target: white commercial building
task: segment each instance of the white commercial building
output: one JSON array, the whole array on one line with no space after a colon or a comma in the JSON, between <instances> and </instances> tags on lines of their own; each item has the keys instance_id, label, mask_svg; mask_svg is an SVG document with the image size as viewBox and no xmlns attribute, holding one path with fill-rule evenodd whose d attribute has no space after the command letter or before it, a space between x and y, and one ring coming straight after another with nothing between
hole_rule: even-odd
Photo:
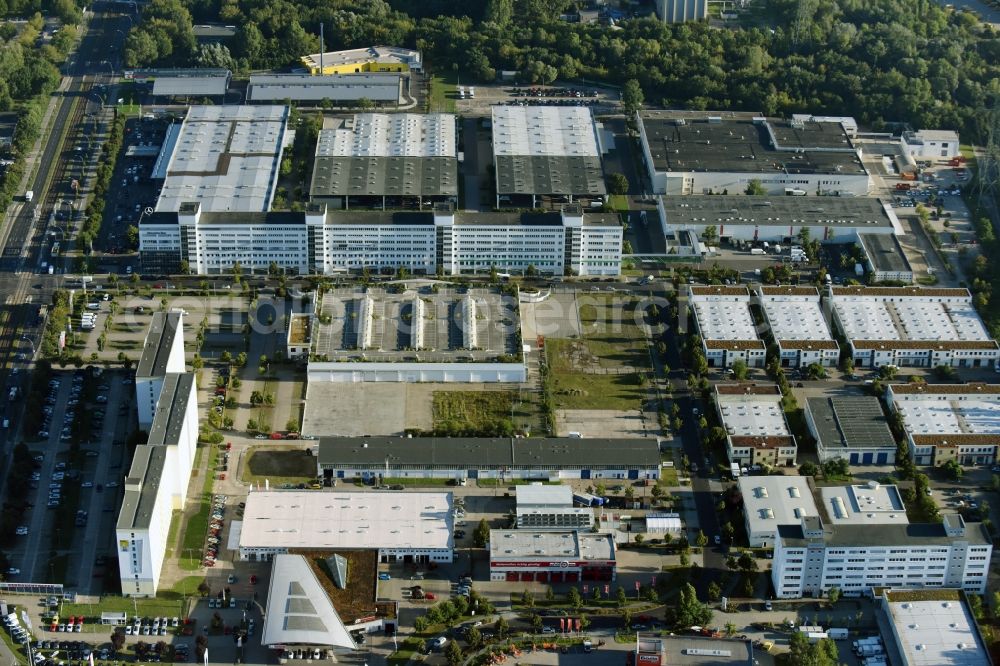
<instances>
[{"instance_id":1,"label":"white commercial building","mask_svg":"<svg viewBox=\"0 0 1000 666\"><path fill-rule=\"evenodd\" d=\"M739 489L743 502L745 525L750 547L757 548L773 547L776 539L778 526L784 524L797 524L802 517L819 515L814 499L809 477L778 475L774 476L762 475L756 476L741 476L738 480Z\"/></svg>"},{"instance_id":2,"label":"white commercial building","mask_svg":"<svg viewBox=\"0 0 1000 666\"><path fill-rule=\"evenodd\" d=\"M153 421L166 373L180 373L185 371L184 343L181 314L177 312L158 312L153 314L152 320L144 341L143 349L136 369L135 388L139 429L148 432Z\"/></svg>"},{"instance_id":3,"label":"white commercial building","mask_svg":"<svg viewBox=\"0 0 1000 666\"><path fill-rule=\"evenodd\" d=\"M454 509L452 492L336 492L255 490L248 495L242 521L239 525L239 555L242 560L262 561L295 549L316 550L377 550L380 562L445 563L453 560Z\"/></svg>"},{"instance_id":4,"label":"white commercial building","mask_svg":"<svg viewBox=\"0 0 1000 666\"><path fill-rule=\"evenodd\" d=\"M831 288L832 317L837 327L846 339L850 353L856 366L876 368L886 365L924 367L948 366L955 367L983 367L993 365L1000 354L996 341L992 338L975 309L970 292L962 288L878 287L845 286Z\"/></svg>"},{"instance_id":5,"label":"white commercial building","mask_svg":"<svg viewBox=\"0 0 1000 666\"><path fill-rule=\"evenodd\" d=\"M884 524L909 524L905 506L898 487L894 485L886 485L873 481L866 483L842 486L819 487L819 495L826 519L831 525L852 524L861 525Z\"/></svg>"},{"instance_id":6,"label":"white commercial building","mask_svg":"<svg viewBox=\"0 0 1000 666\"><path fill-rule=\"evenodd\" d=\"M336 106L356 103L365 98L378 106L398 105L404 101L403 93L407 78L403 73L353 73L322 76L296 73L279 74L251 74L247 91L247 101L255 103L281 103L287 100L302 102L329 102Z\"/></svg>"},{"instance_id":7,"label":"white commercial building","mask_svg":"<svg viewBox=\"0 0 1000 666\"><path fill-rule=\"evenodd\" d=\"M765 362L765 346L759 335L750 310L750 292L743 286L698 286L690 285L688 289L688 301L693 311L705 356L710 367L723 368L731 367L738 359L745 362L748 367L763 367Z\"/></svg>"},{"instance_id":8,"label":"white commercial building","mask_svg":"<svg viewBox=\"0 0 1000 666\"><path fill-rule=\"evenodd\" d=\"M357 645L338 613L312 565L305 556L297 554L278 554L273 557L267 600L267 611L264 615L261 644L273 649L286 650L307 647L311 657L313 648L325 649L344 654L357 649Z\"/></svg>"},{"instance_id":9,"label":"white commercial building","mask_svg":"<svg viewBox=\"0 0 1000 666\"><path fill-rule=\"evenodd\" d=\"M493 151L496 183L497 205L519 205L532 208L538 207L538 196L546 196L569 202L581 199L602 203L607 194L602 165L602 126L595 121L589 107L509 106L493 106L492 112Z\"/></svg>"},{"instance_id":10,"label":"white commercial building","mask_svg":"<svg viewBox=\"0 0 1000 666\"><path fill-rule=\"evenodd\" d=\"M937 384L915 383L911 384L890 384L885 394L890 409L901 416L913 462L919 465L940 466L951 460L963 465L982 465L996 463L1000 438L1000 385L976 383L962 384Z\"/></svg>"},{"instance_id":11,"label":"white commercial building","mask_svg":"<svg viewBox=\"0 0 1000 666\"><path fill-rule=\"evenodd\" d=\"M831 587L838 587L846 596L858 596L878 587L957 588L980 595L986 592L988 568L992 552L992 540L982 523L966 524L959 514L945 514L941 524L871 524L863 519L845 524L829 524L818 516L806 516L797 525L779 525L772 568L772 580L777 598L817 597L826 594Z\"/></svg>"},{"instance_id":12,"label":"white commercial building","mask_svg":"<svg viewBox=\"0 0 1000 666\"><path fill-rule=\"evenodd\" d=\"M820 296L816 287L778 286L761 285L756 293L778 349L781 367L799 368L814 364L829 367L837 366L840 350L830 331L826 315L820 307Z\"/></svg>"},{"instance_id":13,"label":"white commercial building","mask_svg":"<svg viewBox=\"0 0 1000 666\"><path fill-rule=\"evenodd\" d=\"M966 597L957 589L941 589L933 592L923 589L884 589L877 598L878 609L885 621L879 625L890 629L882 634L893 662L904 666L993 666L989 650Z\"/></svg>"},{"instance_id":14,"label":"white commercial building","mask_svg":"<svg viewBox=\"0 0 1000 666\"><path fill-rule=\"evenodd\" d=\"M183 511L198 439L198 415L197 390L194 374L168 372L161 377L156 413L150 428L147 443L137 446L124 487L124 495L116 527L117 550L122 594L129 596L156 596L173 512Z\"/></svg>"},{"instance_id":15,"label":"white commercial building","mask_svg":"<svg viewBox=\"0 0 1000 666\"><path fill-rule=\"evenodd\" d=\"M616 547L613 535L579 531L491 530L488 547L490 556L490 579L494 581L521 581L530 582L574 583L584 581L614 581L616 577Z\"/></svg>"},{"instance_id":16,"label":"white commercial building","mask_svg":"<svg viewBox=\"0 0 1000 666\"><path fill-rule=\"evenodd\" d=\"M914 159L947 160L960 155L960 141L959 136L956 132L948 130L919 130L914 132L903 132L901 139L902 147L907 154Z\"/></svg>"},{"instance_id":17,"label":"white commercial building","mask_svg":"<svg viewBox=\"0 0 1000 666\"><path fill-rule=\"evenodd\" d=\"M592 508L574 506L572 487L563 485L544 485L540 483L516 486L516 526L520 529L547 530L590 530L594 524L594 512Z\"/></svg>"},{"instance_id":18,"label":"white commercial building","mask_svg":"<svg viewBox=\"0 0 1000 666\"><path fill-rule=\"evenodd\" d=\"M871 188L870 177L861 160L861 154L844 122L838 118L795 117L790 120L773 119L750 113L707 111L643 111L637 117L642 151L654 193L672 195L713 194L742 195L752 181L758 181L768 195L800 194L866 196Z\"/></svg>"},{"instance_id":19,"label":"white commercial building","mask_svg":"<svg viewBox=\"0 0 1000 666\"><path fill-rule=\"evenodd\" d=\"M156 212L177 212L184 203L198 202L203 212L237 211L242 212L263 212L269 210L275 191L282 150L292 137L287 131L288 107L271 105L265 106L228 105L206 106L190 106L178 134L170 134L175 140L165 142L160 161L165 164L163 184L155 208Z\"/></svg>"},{"instance_id":20,"label":"white commercial building","mask_svg":"<svg viewBox=\"0 0 1000 666\"><path fill-rule=\"evenodd\" d=\"M727 451L730 462L746 467L757 465L765 465L770 467L794 465L797 457L797 446L784 415L781 403L782 396L777 385L759 385L745 383L741 384L717 384L715 388L715 404L720 422L727 434Z\"/></svg>"},{"instance_id":21,"label":"white commercial building","mask_svg":"<svg viewBox=\"0 0 1000 666\"><path fill-rule=\"evenodd\" d=\"M336 274L367 269L373 271L406 269L412 273L458 275L497 271L521 274L532 270L548 275L617 276L621 270L623 229L616 215L585 212L578 204L565 205L560 212L538 213L455 212L448 203L437 204L433 212L327 211L325 204L310 204L305 212L235 213L205 213L196 202L182 204L178 212L147 215L140 226L140 256L145 272L175 273L184 263L192 274L206 275L224 273L238 262L246 273L266 273L273 263L291 274Z\"/></svg>"}]
</instances>

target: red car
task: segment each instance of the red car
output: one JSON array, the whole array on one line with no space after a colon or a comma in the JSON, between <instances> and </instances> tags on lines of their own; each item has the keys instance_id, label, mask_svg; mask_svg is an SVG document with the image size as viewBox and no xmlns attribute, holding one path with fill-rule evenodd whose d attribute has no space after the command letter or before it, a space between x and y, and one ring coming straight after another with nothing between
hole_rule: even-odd
<instances>
[{"instance_id":1,"label":"red car","mask_svg":"<svg viewBox=\"0 0 1000 666\"><path fill-rule=\"evenodd\" d=\"M430 592L426 592L424 596L425 599L430 600L435 600L436 598L434 594Z\"/></svg>"},{"instance_id":2,"label":"red car","mask_svg":"<svg viewBox=\"0 0 1000 666\"><path fill-rule=\"evenodd\" d=\"M250 583L253 585L255 585L257 583L257 579L256 575L251 575L249 579Z\"/></svg>"}]
</instances>

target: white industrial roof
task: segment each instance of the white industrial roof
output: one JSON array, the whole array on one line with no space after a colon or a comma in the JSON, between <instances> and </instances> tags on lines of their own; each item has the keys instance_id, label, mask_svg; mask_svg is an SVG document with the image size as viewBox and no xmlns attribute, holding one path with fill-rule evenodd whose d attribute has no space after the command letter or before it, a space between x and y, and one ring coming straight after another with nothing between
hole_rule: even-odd
<instances>
[{"instance_id":1,"label":"white industrial roof","mask_svg":"<svg viewBox=\"0 0 1000 666\"><path fill-rule=\"evenodd\" d=\"M252 491L247 498L240 541L240 548L270 548L274 547L318 549L354 548L359 549L397 549L410 548L447 550L453 547L452 493L443 492L363 492L293 491Z\"/></svg>"},{"instance_id":2,"label":"white industrial roof","mask_svg":"<svg viewBox=\"0 0 1000 666\"><path fill-rule=\"evenodd\" d=\"M156 210L174 212L185 202L200 202L202 212L238 211L243 212L267 212L273 198L281 151L286 141L287 106L247 106L225 105L220 106L191 106L184 120L170 158Z\"/></svg>"},{"instance_id":3,"label":"white industrial roof","mask_svg":"<svg viewBox=\"0 0 1000 666\"><path fill-rule=\"evenodd\" d=\"M493 147L495 156L600 156L598 147L593 118L589 107L492 106Z\"/></svg>"},{"instance_id":4,"label":"white industrial roof","mask_svg":"<svg viewBox=\"0 0 1000 666\"><path fill-rule=\"evenodd\" d=\"M265 645L310 645L356 649L356 646L328 596L304 556L292 554L278 554L273 559L271 576L261 642Z\"/></svg>"},{"instance_id":5,"label":"white industrial roof","mask_svg":"<svg viewBox=\"0 0 1000 666\"><path fill-rule=\"evenodd\" d=\"M907 395L902 399L894 399L893 408L902 415L907 431L913 434L977 434L1000 435L1000 403L985 396L948 395L933 394L925 396L915 395Z\"/></svg>"},{"instance_id":6,"label":"white industrial roof","mask_svg":"<svg viewBox=\"0 0 1000 666\"><path fill-rule=\"evenodd\" d=\"M887 604L898 640L898 646L906 663L912 666L987 666L991 663L969 610L961 600L894 601Z\"/></svg>"},{"instance_id":7,"label":"white industrial roof","mask_svg":"<svg viewBox=\"0 0 1000 666\"><path fill-rule=\"evenodd\" d=\"M730 436L791 436L780 402L780 394L769 395L749 394L716 396L724 427Z\"/></svg>"},{"instance_id":8,"label":"white industrial roof","mask_svg":"<svg viewBox=\"0 0 1000 666\"><path fill-rule=\"evenodd\" d=\"M528 484L515 486L516 500L518 508L543 507L573 507L572 488L568 486L558 485Z\"/></svg>"},{"instance_id":9,"label":"white industrial roof","mask_svg":"<svg viewBox=\"0 0 1000 666\"><path fill-rule=\"evenodd\" d=\"M316 157L457 157L456 147L455 116L450 114L367 114L356 114L336 129L325 129L320 132L316 152Z\"/></svg>"},{"instance_id":10,"label":"white industrial roof","mask_svg":"<svg viewBox=\"0 0 1000 666\"><path fill-rule=\"evenodd\" d=\"M679 514L675 513L648 513L645 517L646 531L652 533L679 532L684 528Z\"/></svg>"},{"instance_id":11,"label":"white industrial roof","mask_svg":"<svg viewBox=\"0 0 1000 666\"><path fill-rule=\"evenodd\" d=\"M758 534L765 531L776 530L778 525L798 524L803 516L818 516L818 511L806 477L798 476L741 476L738 480L739 487L749 528L752 534Z\"/></svg>"},{"instance_id":12,"label":"white industrial roof","mask_svg":"<svg viewBox=\"0 0 1000 666\"><path fill-rule=\"evenodd\" d=\"M613 537L609 534L604 534L575 531L535 531L524 529L520 530L490 530L490 558L495 561L533 559L577 561L586 560L613 560L615 556Z\"/></svg>"},{"instance_id":13,"label":"white industrial roof","mask_svg":"<svg viewBox=\"0 0 1000 666\"><path fill-rule=\"evenodd\" d=\"M905 340L966 341L991 340L990 336L971 301L953 299L934 301L921 297L900 296L883 298L835 295L833 301L847 337L853 340Z\"/></svg>"},{"instance_id":14,"label":"white industrial roof","mask_svg":"<svg viewBox=\"0 0 1000 666\"><path fill-rule=\"evenodd\" d=\"M897 486L872 482L868 484L827 487L820 488L821 499L831 523L838 524L908 524L908 518Z\"/></svg>"},{"instance_id":15,"label":"white industrial roof","mask_svg":"<svg viewBox=\"0 0 1000 666\"><path fill-rule=\"evenodd\" d=\"M758 339L758 334L747 301L731 300L705 300L695 297L692 301L698 325L699 333L704 340L736 340L741 341Z\"/></svg>"},{"instance_id":16,"label":"white industrial roof","mask_svg":"<svg viewBox=\"0 0 1000 666\"><path fill-rule=\"evenodd\" d=\"M937 130L925 129L916 131L916 136L923 141L946 141L959 142L959 136L955 131L947 130Z\"/></svg>"},{"instance_id":17,"label":"white industrial roof","mask_svg":"<svg viewBox=\"0 0 1000 666\"><path fill-rule=\"evenodd\" d=\"M324 67L354 63L360 64L365 62L419 64L421 52L394 46L373 46L354 49L313 54L302 57L302 61L317 68L322 60Z\"/></svg>"},{"instance_id":18,"label":"white industrial roof","mask_svg":"<svg viewBox=\"0 0 1000 666\"><path fill-rule=\"evenodd\" d=\"M817 298L813 297L788 297L779 301L773 300L764 300L763 304L770 327L776 340L833 340L830 330Z\"/></svg>"}]
</instances>

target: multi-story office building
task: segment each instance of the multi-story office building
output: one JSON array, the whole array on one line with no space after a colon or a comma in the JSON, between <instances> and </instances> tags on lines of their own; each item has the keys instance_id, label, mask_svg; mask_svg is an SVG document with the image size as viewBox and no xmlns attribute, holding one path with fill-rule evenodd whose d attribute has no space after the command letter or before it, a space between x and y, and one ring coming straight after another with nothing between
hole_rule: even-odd
<instances>
[{"instance_id":1,"label":"multi-story office building","mask_svg":"<svg viewBox=\"0 0 1000 666\"><path fill-rule=\"evenodd\" d=\"M574 507L572 487L564 485L544 485L538 483L516 486L516 526L520 529L545 530L590 530L594 524L594 511L590 507Z\"/></svg>"},{"instance_id":2,"label":"multi-story office building","mask_svg":"<svg viewBox=\"0 0 1000 666\"><path fill-rule=\"evenodd\" d=\"M447 204L438 205L433 212L327 212L325 205L312 205L303 213L204 213L198 203L190 203L174 213L153 213L140 227L140 256L147 272L174 272L183 264L194 274L210 275L229 271L237 262L247 273L266 273L272 263L293 274L329 274L366 269L374 271L404 268L418 274L442 273L452 275L488 272L491 268L518 274L533 269L542 274L613 275L620 274L623 229L616 215L586 212L576 204L565 205L560 213L491 213L457 212Z\"/></svg>"},{"instance_id":3,"label":"multi-story office building","mask_svg":"<svg viewBox=\"0 0 1000 666\"><path fill-rule=\"evenodd\" d=\"M794 598L822 595L835 586L848 596L856 596L878 587L939 588L958 588L981 595L986 591L988 568L992 552L992 540L982 523L965 523L960 514L945 514L941 524L869 524L863 511L856 521L831 525L818 516L805 516L796 524L778 526L772 570L772 580L777 598Z\"/></svg>"},{"instance_id":4,"label":"multi-story office building","mask_svg":"<svg viewBox=\"0 0 1000 666\"><path fill-rule=\"evenodd\" d=\"M153 422L164 379L168 373L180 373L185 371L184 345L181 312L158 312L153 314L152 320L145 339L141 356L136 368L135 389L139 429L148 432Z\"/></svg>"},{"instance_id":5,"label":"multi-story office building","mask_svg":"<svg viewBox=\"0 0 1000 666\"><path fill-rule=\"evenodd\" d=\"M720 422L727 433L727 451L730 462L746 467L755 465L786 466L795 464L797 453L797 444L785 418L781 403L781 393L776 385L741 384L717 384L715 388L715 403Z\"/></svg>"},{"instance_id":6,"label":"multi-story office building","mask_svg":"<svg viewBox=\"0 0 1000 666\"><path fill-rule=\"evenodd\" d=\"M831 288L832 316L836 326L847 340L848 349L856 366L876 368L886 365L924 367L948 366L973 368L993 365L1000 354L1000 348L989 333L975 309L970 292L963 288L880 287L844 286Z\"/></svg>"},{"instance_id":7,"label":"multi-story office building","mask_svg":"<svg viewBox=\"0 0 1000 666\"><path fill-rule=\"evenodd\" d=\"M886 392L886 399L890 409L901 416L913 462L919 465L940 466L951 460L963 465L982 465L996 463L1000 438L1000 385L978 383L960 384L937 384L913 383L909 384L890 384Z\"/></svg>"},{"instance_id":8,"label":"multi-story office building","mask_svg":"<svg viewBox=\"0 0 1000 666\"><path fill-rule=\"evenodd\" d=\"M704 20L708 19L708 0L656 0L655 4L656 14L662 21L669 23L677 23Z\"/></svg>"},{"instance_id":9,"label":"multi-story office building","mask_svg":"<svg viewBox=\"0 0 1000 666\"><path fill-rule=\"evenodd\" d=\"M154 596L157 591L173 512L184 508L198 437L197 391L194 374L168 372L161 377L157 406L147 442L137 447L124 487L124 494L116 528L117 551L122 593L129 596Z\"/></svg>"}]
</instances>

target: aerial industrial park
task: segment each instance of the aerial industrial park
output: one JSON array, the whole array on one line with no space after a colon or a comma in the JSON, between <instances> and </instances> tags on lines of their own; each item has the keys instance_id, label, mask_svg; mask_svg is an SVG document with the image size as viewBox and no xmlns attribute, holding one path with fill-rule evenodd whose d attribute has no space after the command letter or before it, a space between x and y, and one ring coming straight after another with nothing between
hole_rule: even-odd
<instances>
[{"instance_id":1,"label":"aerial industrial park","mask_svg":"<svg viewBox=\"0 0 1000 666\"><path fill-rule=\"evenodd\" d=\"M292 54L276 55L291 37L262 29L239 9L207 9L176 0L102 2L87 6L0 15L1 45L45 60L53 81L27 98L0 78L0 244L0 375L3 379L0 550L0 659L31 666L117 666L122 663L593 664L989 666L1000 653L1000 581L992 561L1000 509L1000 328L991 304L998 139L944 114L937 124L846 108L818 94L810 105L651 95L661 84L626 70L558 68L558 78L528 61L509 69L448 61L438 23L414 25L396 44L345 38L342 10L293 24L303 35ZM766 4L687 2L495 2L484 9L479 36L537 22L562 37L595 30L657 51L631 29L745 31ZM990 23L984 6L933 9ZM384 39L409 16L386 3Z\"/></svg>"}]
</instances>

